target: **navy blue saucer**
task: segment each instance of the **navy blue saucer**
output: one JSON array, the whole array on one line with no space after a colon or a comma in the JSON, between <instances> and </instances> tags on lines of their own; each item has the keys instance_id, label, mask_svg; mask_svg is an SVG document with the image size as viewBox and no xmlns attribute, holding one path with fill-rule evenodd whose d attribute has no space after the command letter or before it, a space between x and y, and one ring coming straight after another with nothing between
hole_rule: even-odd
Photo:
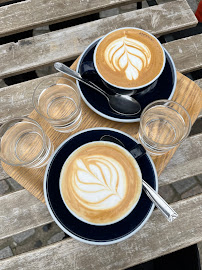
<instances>
[{"instance_id":1,"label":"navy blue saucer","mask_svg":"<svg viewBox=\"0 0 202 270\"><path fill-rule=\"evenodd\" d=\"M156 100L163 99L171 99L174 93L176 87L176 83L177 79L175 66L173 60L165 48L166 61L165 68L160 76L151 87L149 87L145 90L139 92L132 96L140 103L142 109L137 115L133 116L126 116L118 114L111 109L106 98L98 92L90 88L81 82L77 81L77 85L80 91L82 98L88 107L89 107L95 112L103 117L114 121L121 122L138 122L142 111L148 104ZM88 46L81 56L77 66L77 70L83 77L92 81L105 90L108 94L112 94L109 88L103 82L96 71L94 67L93 60L93 55L96 45L100 39L98 39Z\"/></svg>"},{"instance_id":2,"label":"navy blue saucer","mask_svg":"<svg viewBox=\"0 0 202 270\"><path fill-rule=\"evenodd\" d=\"M150 216L154 208L153 204L143 191L137 206L135 208L127 217L120 221L111 225L101 226L90 225L79 220L68 211L61 197L59 187L59 178L62 167L68 156L76 149L84 144L94 141L99 141L102 136L109 135L117 138L124 144L126 149L129 150L133 149L137 144L135 139L126 134L114 129L102 128L96 128L92 129L84 130L72 136L66 140L57 148L46 169L44 180L44 192L46 203L50 213L57 224L64 232L81 241L92 244L105 245L115 243L125 239L132 235L136 232L143 226ZM151 159L148 154L143 154L137 161L140 167L142 174L144 180L156 190L158 190L158 182L155 167Z\"/></svg>"}]
</instances>

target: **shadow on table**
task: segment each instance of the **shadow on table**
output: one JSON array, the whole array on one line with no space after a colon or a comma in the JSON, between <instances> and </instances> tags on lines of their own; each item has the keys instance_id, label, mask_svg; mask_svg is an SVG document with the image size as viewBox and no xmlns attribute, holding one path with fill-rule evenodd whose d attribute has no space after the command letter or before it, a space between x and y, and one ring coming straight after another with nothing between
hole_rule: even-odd
<instances>
[{"instance_id":1,"label":"shadow on table","mask_svg":"<svg viewBox=\"0 0 202 270\"><path fill-rule=\"evenodd\" d=\"M126 269L128 270L201 270L200 263L199 253L197 245L196 244L191 246L172 253L158 258L148 262Z\"/></svg>"}]
</instances>

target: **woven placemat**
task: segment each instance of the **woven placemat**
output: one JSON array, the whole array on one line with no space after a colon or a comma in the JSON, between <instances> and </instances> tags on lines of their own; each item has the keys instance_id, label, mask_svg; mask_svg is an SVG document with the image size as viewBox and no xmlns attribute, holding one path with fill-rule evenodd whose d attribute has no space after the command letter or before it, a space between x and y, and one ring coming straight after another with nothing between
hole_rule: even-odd
<instances>
[{"instance_id":1,"label":"woven placemat","mask_svg":"<svg viewBox=\"0 0 202 270\"><path fill-rule=\"evenodd\" d=\"M29 117L37 121L43 128L53 143L55 148L55 149L66 139L74 133L88 128L99 127L108 127L117 129L127 133L137 139L137 135L139 126L139 123L120 123L111 121L101 117L89 109L82 100L82 122L78 129L71 133L65 134L57 132L41 117L37 113L36 111L32 111ZM202 92L198 85L177 71L177 83L176 90L172 99L173 100L179 103L186 108L191 117L192 126L199 114L202 107ZM37 198L43 202L44 202L43 183L45 168L35 169L31 169L20 167L16 167L8 165L2 162L2 165L6 173L10 176L31 193ZM153 157L152 158L155 164L159 176L175 152L177 148L176 147L167 153L161 156ZM72 64L71 68L75 69L78 61L78 59Z\"/></svg>"}]
</instances>

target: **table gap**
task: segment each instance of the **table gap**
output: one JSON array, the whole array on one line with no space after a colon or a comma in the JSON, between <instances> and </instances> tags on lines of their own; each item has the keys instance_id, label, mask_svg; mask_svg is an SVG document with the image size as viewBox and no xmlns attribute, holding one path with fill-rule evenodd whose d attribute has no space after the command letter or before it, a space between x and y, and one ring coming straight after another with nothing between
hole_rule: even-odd
<instances>
[{"instance_id":1,"label":"table gap","mask_svg":"<svg viewBox=\"0 0 202 270\"><path fill-rule=\"evenodd\" d=\"M7 0L0 0L0 7L6 6L7 5L16 4L14 3L23 2L27 0L9 0L11 1Z\"/></svg>"}]
</instances>

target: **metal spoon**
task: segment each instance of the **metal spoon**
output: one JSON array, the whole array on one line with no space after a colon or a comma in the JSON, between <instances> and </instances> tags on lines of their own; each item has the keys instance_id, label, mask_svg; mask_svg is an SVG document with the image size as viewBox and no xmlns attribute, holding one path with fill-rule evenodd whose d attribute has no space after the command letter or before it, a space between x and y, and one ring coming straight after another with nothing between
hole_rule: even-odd
<instances>
[{"instance_id":1,"label":"metal spoon","mask_svg":"<svg viewBox=\"0 0 202 270\"><path fill-rule=\"evenodd\" d=\"M145 181L142 178L143 190L144 190L146 194L159 210L162 212L169 222L172 222L176 217L177 219L178 215L167 203L149 184ZM105 135L100 138L101 141L108 141L116 143L125 148L125 145L118 139L112 136L108 135ZM136 158L142 156L142 154L140 153L135 153L141 148L137 147L137 151L135 151L135 149L130 150L132 151L128 151ZM145 153L144 151L143 155Z\"/></svg>"},{"instance_id":2,"label":"metal spoon","mask_svg":"<svg viewBox=\"0 0 202 270\"><path fill-rule=\"evenodd\" d=\"M73 70L68 67L62 63L58 62L57 61L54 65L55 69L78 80L94 89L95 90L99 92L107 98L109 105L113 111L114 111L119 114L126 115L133 115L137 114L141 111L141 107L139 103L135 99L130 96L126 95L122 95L117 93L114 95L110 95L108 94L102 89L90 81L87 80L82 78L80 74Z\"/></svg>"}]
</instances>

